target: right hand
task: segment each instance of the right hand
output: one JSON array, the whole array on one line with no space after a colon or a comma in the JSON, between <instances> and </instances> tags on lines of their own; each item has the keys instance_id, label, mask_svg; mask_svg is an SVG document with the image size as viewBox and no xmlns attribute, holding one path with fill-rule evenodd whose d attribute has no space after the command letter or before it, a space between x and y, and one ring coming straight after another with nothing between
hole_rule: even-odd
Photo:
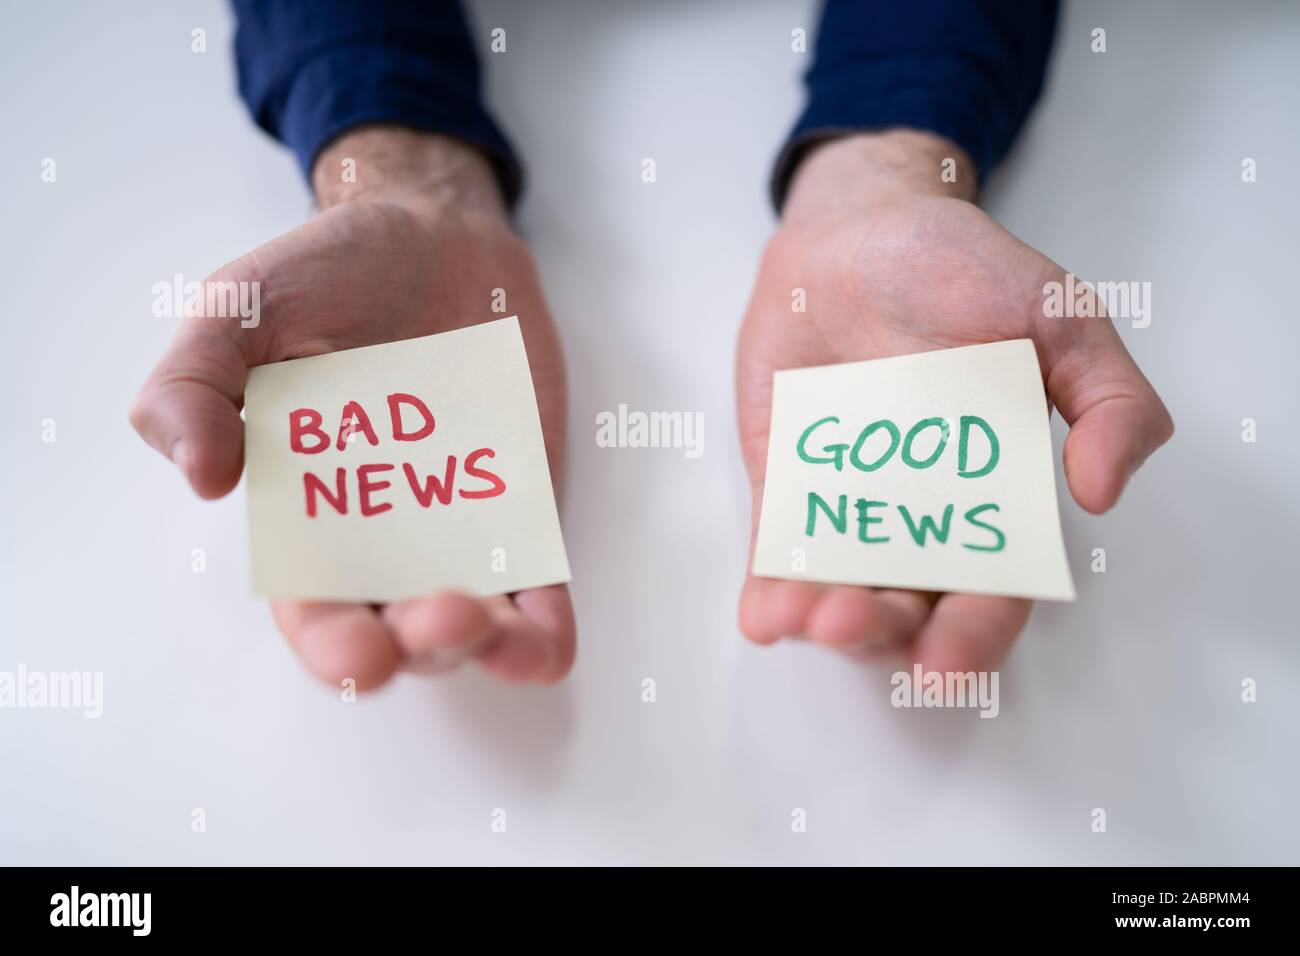
<instances>
[{"instance_id":1,"label":"right hand","mask_svg":"<svg viewBox=\"0 0 1300 956\"><path fill-rule=\"evenodd\" d=\"M554 479L563 455L566 396L562 353L529 251L512 230L488 162L470 148L444 138L396 128L371 126L346 135L322 152L314 178L323 210L316 218L218 269L208 282L260 282L261 316L255 327L243 328L238 318L188 317L145 383L131 411L131 423L148 443L173 461L200 497L223 497L237 484L243 465L243 393L250 366L416 337L501 318L489 310L493 289L505 288L511 312L518 315L532 372L546 447ZM452 590L381 606L330 602L272 601L274 619L309 670L335 686L352 677L360 690L380 686L399 669L442 672L470 657L508 681L552 683L566 675L575 654L575 625L567 586L557 585L479 600ZM341 158L357 159L357 184L338 183Z\"/></svg>"}]
</instances>

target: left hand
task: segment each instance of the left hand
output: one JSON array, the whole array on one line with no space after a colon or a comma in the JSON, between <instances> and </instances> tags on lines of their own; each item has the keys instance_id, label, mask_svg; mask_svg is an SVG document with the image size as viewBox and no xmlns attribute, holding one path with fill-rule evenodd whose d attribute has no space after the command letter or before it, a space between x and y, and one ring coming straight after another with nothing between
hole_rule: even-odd
<instances>
[{"instance_id":1,"label":"left hand","mask_svg":"<svg viewBox=\"0 0 1300 956\"><path fill-rule=\"evenodd\" d=\"M1047 394L1070 426L1063 456L1069 487L1078 504L1095 514L1113 507L1130 476L1149 455L1173 435L1172 419L1107 319L1048 319L1043 314L1043 285L1065 279L1065 270L1011 235L973 204L974 174L958 146L925 132L891 131L854 135L818 147L796 170L779 228L767 246L740 334L737 359L738 425L753 497L753 527L756 532L764 485L774 370L830 364L1027 337L1036 345ZM798 635L858 657L905 650L928 671L978 671L995 667L1022 629L1031 610L1029 600L974 594L941 594L762 578L749 574L740 599L740 627L750 639L763 644ZM941 162L951 156L959 161L958 183L940 182ZM805 289L807 310L792 311L792 291Z\"/></svg>"}]
</instances>

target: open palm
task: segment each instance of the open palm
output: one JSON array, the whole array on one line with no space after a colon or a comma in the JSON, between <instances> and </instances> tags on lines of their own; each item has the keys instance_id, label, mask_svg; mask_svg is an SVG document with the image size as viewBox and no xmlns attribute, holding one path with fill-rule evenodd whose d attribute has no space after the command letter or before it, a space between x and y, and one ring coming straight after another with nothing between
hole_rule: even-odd
<instances>
[{"instance_id":1,"label":"open palm","mask_svg":"<svg viewBox=\"0 0 1300 956\"><path fill-rule=\"evenodd\" d=\"M565 387L562 355L530 255L499 215L449 210L436 217L417 215L399 203L366 200L341 204L220 269L208 281L260 282L261 321L246 329L235 319L188 317L143 388L132 411L132 422L149 443L175 462L201 497L218 498L233 489L242 470L243 422L239 414L249 366L431 334L502 317L490 311L494 289L504 289L510 312L518 315L534 381L542 427L554 479L564 451ZM275 620L310 670L334 684L351 677L362 690L382 684L398 669L442 671L471 656L504 679L552 682L566 674L574 657L575 629L567 587L553 586L483 600L450 591L380 607L350 603L272 601Z\"/></svg>"},{"instance_id":2,"label":"open palm","mask_svg":"<svg viewBox=\"0 0 1300 956\"><path fill-rule=\"evenodd\" d=\"M1064 270L1008 233L975 206L956 198L909 196L878 204L867 212L852 205L782 224L766 250L741 332L737 358L738 425L752 490L755 531L763 492L774 370L860 360L1024 337L1035 341L1048 397L1072 427L1064 450L1070 490L1082 507L1097 514L1113 506L1131 472L1173 433L1170 416L1123 346L1109 319L1044 319L1043 284L1064 279ZM943 594L759 578L749 575L741 597L740 620L745 635L762 644L797 635L859 656L906 648L927 670L958 671L994 666L1024 626L1030 601L976 594ZM807 311L792 310L792 294L802 289Z\"/></svg>"}]
</instances>

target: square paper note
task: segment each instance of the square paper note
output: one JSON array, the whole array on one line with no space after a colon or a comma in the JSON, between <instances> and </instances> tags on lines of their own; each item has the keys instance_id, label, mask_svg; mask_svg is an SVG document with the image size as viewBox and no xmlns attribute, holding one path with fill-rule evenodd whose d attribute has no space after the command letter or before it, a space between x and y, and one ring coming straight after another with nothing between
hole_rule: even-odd
<instances>
[{"instance_id":1,"label":"square paper note","mask_svg":"<svg viewBox=\"0 0 1300 956\"><path fill-rule=\"evenodd\" d=\"M480 596L569 581L569 570L559 525L531 376L516 317L445 333L252 368L246 391L246 456L254 591L272 597L370 602L394 601L455 587Z\"/></svg>"},{"instance_id":2,"label":"square paper note","mask_svg":"<svg viewBox=\"0 0 1300 956\"><path fill-rule=\"evenodd\" d=\"M1034 348L1028 339L775 373L765 488L752 572L760 576L929 590L975 592L1064 600L1075 599L1057 508L1048 408Z\"/></svg>"}]
</instances>

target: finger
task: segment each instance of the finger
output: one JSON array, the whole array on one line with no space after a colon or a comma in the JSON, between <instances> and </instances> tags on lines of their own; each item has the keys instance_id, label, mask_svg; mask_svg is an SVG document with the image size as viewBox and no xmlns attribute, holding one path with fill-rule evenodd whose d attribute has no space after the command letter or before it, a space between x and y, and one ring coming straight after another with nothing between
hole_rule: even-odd
<instances>
[{"instance_id":1,"label":"finger","mask_svg":"<svg viewBox=\"0 0 1300 956\"><path fill-rule=\"evenodd\" d=\"M573 663L576 647L576 629L571 601L567 586L555 585L520 592L510 597L502 596L483 600L494 622L494 636L477 658L484 668L500 678L513 682L555 683L567 674Z\"/></svg>"},{"instance_id":2,"label":"finger","mask_svg":"<svg viewBox=\"0 0 1300 956\"><path fill-rule=\"evenodd\" d=\"M1046 337L1049 368L1047 387L1049 396L1070 427L1064 450L1065 473L1073 496L1082 507L1095 514L1112 508L1132 474L1154 451L1171 438L1175 427L1165 406L1133 360L1109 319L1082 319L1087 325L1060 326L1069 320L1055 319L1055 331Z\"/></svg>"},{"instance_id":3,"label":"finger","mask_svg":"<svg viewBox=\"0 0 1300 956\"><path fill-rule=\"evenodd\" d=\"M810 613L807 636L813 641L853 655L870 655L896 648L911 641L925 620L930 609L930 598L922 592L891 590L876 591L860 586L838 585L829 589Z\"/></svg>"},{"instance_id":4,"label":"finger","mask_svg":"<svg viewBox=\"0 0 1300 956\"><path fill-rule=\"evenodd\" d=\"M237 484L242 467L243 423L239 413L247 372L244 356L219 319L188 318L146 382L131 409L130 421L140 435L152 446L176 464L200 498L217 498L229 492Z\"/></svg>"},{"instance_id":5,"label":"finger","mask_svg":"<svg viewBox=\"0 0 1300 956\"><path fill-rule=\"evenodd\" d=\"M940 597L920 630L914 654L925 672L961 672L990 670L997 667L1025 625L1032 605L1028 600L987 595L950 593Z\"/></svg>"},{"instance_id":6,"label":"finger","mask_svg":"<svg viewBox=\"0 0 1300 956\"><path fill-rule=\"evenodd\" d=\"M772 579L747 575L741 594L739 616L741 630L749 640L762 645L772 644L784 637L802 636L806 631L809 614L826 589L824 585L802 581Z\"/></svg>"},{"instance_id":7,"label":"finger","mask_svg":"<svg viewBox=\"0 0 1300 956\"><path fill-rule=\"evenodd\" d=\"M405 658L405 664L409 669L427 673L441 673L455 668L465 659L484 647L494 633L494 621L482 602L466 594L450 591L426 597L387 604L380 616L388 626Z\"/></svg>"},{"instance_id":8,"label":"finger","mask_svg":"<svg viewBox=\"0 0 1300 956\"><path fill-rule=\"evenodd\" d=\"M393 636L376 611L366 605L320 602L273 601L270 606L277 625L308 669L327 683L337 687L348 678L355 680L357 690L369 690L382 685L394 674L401 662L401 653Z\"/></svg>"},{"instance_id":9,"label":"finger","mask_svg":"<svg viewBox=\"0 0 1300 956\"><path fill-rule=\"evenodd\" d=\"M784 637L800 637L806 634L809 616L814 606L827 589L827 585L804 581L767 578L748 573L743 585L739 606L739 622L742 633L752 642L769 646ZM748 561L752 567L765 484L765 469L762 463L768 439L767 428L763 426L741 440L750 446L746 456L747 467L751 465L751 537Z\"/></svg>"},{"instance_id":10,"label":"finger","mask_svg":"<svg viewBox=\"0 0 1300 956\"><path fill-rule=\"evenodd\" d=\"M1173 422L1160 400L1153 393L1147 398L1120 396L1104 399L1076 420L1067 437L1064 449L1064 459L1067 479L1076 501L1089 512L1099 514L1113 507L1131 477L1153 452L1173 436Z\"/></svg>"}]
</instances>

